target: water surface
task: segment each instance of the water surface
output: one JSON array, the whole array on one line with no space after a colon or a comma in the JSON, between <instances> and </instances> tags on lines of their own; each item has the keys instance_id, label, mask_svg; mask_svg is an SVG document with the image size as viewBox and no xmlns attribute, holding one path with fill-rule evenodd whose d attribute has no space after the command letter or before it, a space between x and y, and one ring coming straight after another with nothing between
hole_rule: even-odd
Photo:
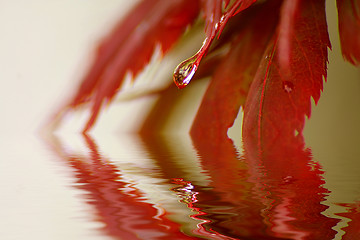
<instances>
[{"instance_id":1,"label":"water surface","mask_svg":"<svg viewBox=\"0 0 360 240\"><path fill-rule=\"evenodd\" d=\"M234 146L232 141L227 138L217 142L215 147L211 142L195 140L185 136L171 135L142 136L138 135L113 135L101 136L77 135L57 136L53 135L41 140L32 136L8 136L4 142L2 151L6 161L1 161L1 187L3 194L1 199L2 219L0 233L1 239L356 239L359 234L359 200L336 202L332 194L347 185L349 176L338 175L338 186L327 186L326 174L317 160L312 158L310 150L289 150L275 156L267 155L271 162L256 158ZM354 187L344 191L358 199L360 193ZM356 178L352 178L350 185L356 186Z\"/></svg>"}]
</instances>

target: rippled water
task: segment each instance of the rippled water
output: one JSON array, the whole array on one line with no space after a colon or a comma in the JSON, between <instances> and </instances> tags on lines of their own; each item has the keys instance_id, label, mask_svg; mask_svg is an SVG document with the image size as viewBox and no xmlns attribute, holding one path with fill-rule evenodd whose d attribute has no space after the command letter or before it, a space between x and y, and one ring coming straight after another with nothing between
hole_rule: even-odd
<instances>
[{"instance_id":1,"label":"rippled water","mask_svg":"<svg viewBox=\"0 0 360 240\"><path fill-rule=\"evenodd\" d=\"M327 188L326 175L320 165L305 151L300 153L287 152L284 159L277 158L267 162L257 161L249 155L238 150L229 138L218 141L216 147L205 141L200 142L192 140L188 137L174 135L162 136L113 135L94 137L83 135L51 136L41 140L32 136L10 136L2 138L2 154L4 158L0 163L2 196L0 201L2 218L0 232L1 239L222 239L359 239L360 219L360 208L359 201L333 202L332 191ZM347 185L348 176L339 175L338 186L330 188L340 190ZM346 191L358 197L360 193L357 189L353 188Z\"/></svg>"}]
</instances>

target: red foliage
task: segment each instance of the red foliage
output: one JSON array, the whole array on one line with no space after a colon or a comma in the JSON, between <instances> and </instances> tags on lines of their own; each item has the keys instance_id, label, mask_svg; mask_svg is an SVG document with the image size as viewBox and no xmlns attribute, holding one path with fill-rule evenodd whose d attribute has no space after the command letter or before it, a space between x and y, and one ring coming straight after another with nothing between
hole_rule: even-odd
<instances>
[{"instance_id":1,"label":"red foliage","mask_svg":"<svg viewBox=\"0 0 360 240\"><path fill-rule=\"evenodd\" d=\"M311 97L318 102L323 85L323 79L326 79L327 49L330 45L327 30L325 11L325 0L313 1L303 0L298 2L297 11L297 16L294 22L292 33L289 37L288 41L291 46L289 54L289 68L285 71L281 71L280 60L278 53L281 46L279 46L279 34L275 32L273 38L270 42L258 69L250 89L245 106L243 131L244 141L255 141L258 146L262 148L269 148L276 144L279 139L291 139L294 137L302 138L302 131L304 126L305 116L310 116L311 108Z\"/></svg>"},{"instance_id":2,"label":"red foliage","mask_svg":"<svg viewBox=\"0 0 360 240\"><path fill-rule=\"evenodd\" d=\"M198 0L179 0L175 1L161 0L147 0L141 2L115 28L111 34L107 37L101 45L98 50L97 56L90 70L83 80L76 94L68 107L73 108L83 103L92 102L92 115L84 128L84 132L88 131L94 124L101 109L104 103L111 101L111 100L121 85L125 74L129 71L135 76L149 61L157 44L160 44L162 52L165 54L172 46L190 24L194 21L198 14L200 5Z\"/></svg>"},{"instance_id":3,"label":"red foliage","mask_svg":"<svg viewBox=\"0 0 360 240\"><path fill-rule=\"evenodd\" d=\"M223 0L209 0L207 1L203 1L203 9L205 17L205 22L206 24L205 29L206 37L202 46L198 52L195 55L179 64L176 68L174 72L174 81L178 88L182 89L188 85L196 71L201 61L204 56L208 51L215 37L220 35L230 18L234 16L241 11L247 8L257 0L239 0L234 3L230 8L223 11L222 8ZM229 1L225 1L225 9L228 5Z\"/></svg>"},{"instance_id":4,"label":"red foliage","mask_svg":"<svg viewBox=\"0 0 360 240\"><path fill-rule=\"evenodd\" d=\"M339 23L339 30L341 46L343 55L345 59L355 65L360 66L360 0L337 0L338 13Z\"/></svg>"},{"instance_id":5,"label":"red foliage","mask_svg":"<svg viewBox=\"0 0 360 240\"><path fill-rule=\"evenodd\" d=\"M192 134L206 134L216 132L223 135L232 124L240 107L245 105L245 114L243 130L245 138L270 145L278 138L298 136L301 140L305 117L310 117L311 98L318 102L323 85L323 80L326 79L327 49L330 45L327 30L324 1L300 0L269 0L265 1L245 0L230 1L226 0L144 0L139 3L114 29L100 46L95 60L75 95L65 110L73 108L85 103L90 103L92 114L84 129L85 132L90 130L103 106L110 102L121 86L125 73L130 72L135 76L148 62L157 44L161 46L163 53L167 52L190 25L200 16L204 17L206 38L200 50L192 57L181 63L175 70L174 79L179 88L185 87L190 81L199 68L203 74L212 74L213 78L192 128ZM344 57L354 64L359 64L360 54L360 25L359 15L360 1L345 0L338 2L340 35ZM215 55L216 51L224 46L230 49L225 55ZM167 115L166 110L160 115Z\"/></svg>"},{"instance_id":6,"label":"red foliage","mask_svg":"<svg viewBox=\"0 0 360 240\"><path fill-rule=\"evenodd\" d=\"M90 102L92 114L83 131L90 130L104 104L111 101L121 86L125 74L129 71L135 76L148 62L157 44L161 46L163 53L167 52L190 25L200 16L204 17L206 38L202 47L194 56L182 62L175 70L174 80L179 89L187 86L192 78L213 75L191 130L193 143L200 156L202 166L209 174L211 182L207 188L198 188L194 200L187 202L189 208L197 212L192 218L204 220L196 233L203 236L232 237L257 237L263 239L293 238L298 239L332 239L336 233L332 228L339 222L322 214L328 206L322 204L328 192L323 186L322 173L317 165L312 162L309 150L305 149L302 133L306 117L311 117L311 99L318 103L327 71L327 52L330 47L325 12L325 0L269 0L265 1L245 0L143 0L116 27L100 46L93 65L66 110ZM140 200L144 196L135 188L128 194L117 190L125 187L127 183L113 166L101 156L91 138L85 137L93 156L87 162L78 157L62 155L77 170L77 177L94 200L93 204L97 209L100 217L107 224L105 230L111 235L137 239L136 233L143 230L158 232L169 231L164 238L179 239L191 238L178 231L179 224L172 221L166 216L158 216L152 205ZM357 66L360 62L360 0L337 0L340 37L344 58ZM172 191L180 191L184 185L192 182L182 179L185 170L171 166L172 158L163 158L170 155L165 143L144 134L143 140L166 179L177 179L174 183L182 186ZM160 131L164 121L181 92L170 87L159 92L160 101L150 113L140 131L149 133ZM244 155L240 161L230 139L226 135L229 127L233 124L240 107L244 107L243 135ZM358 234L358 205L349 205L350 211L343 215L354 220L348 227L347 238L351 239ZM218 210L217 206L227 206ZM140 224L153 221L153 224Z\"/></svg>"},{"instance_id":7,"label":"red foliage","mask_svg":"<svg viewBox=\"0 0 360 240\"><path fill-rule=\"evenodd\" d=\"M226 136L228 128L232 126L240 108L245 102L246 96L263 54L263 53L277 23L277 16L279 11L280 1L274 1L263 6L252 8L242 16L238 17L232 24L241 26L237 31L232 34L230 41L230 47L231 51L228 51L216 68L209 86L205 94L192 127L191 135L214 136Z\"/></svg>"}]
</instances>

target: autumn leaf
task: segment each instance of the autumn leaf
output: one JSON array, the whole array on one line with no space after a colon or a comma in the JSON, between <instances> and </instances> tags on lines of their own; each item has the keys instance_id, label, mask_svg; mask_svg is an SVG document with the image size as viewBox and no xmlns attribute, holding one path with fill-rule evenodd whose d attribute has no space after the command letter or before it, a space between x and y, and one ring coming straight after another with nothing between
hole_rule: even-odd
<instances>
[{"instance_id":1,"label":"autumn leaf","mask_svg":"<svg viewBox=\"0 0 360 240\"><path fill-rule=\"evenodd\" d=\"M220 0L209 0L207 1L203 1L203 10L205 17L205 29L206 37L204 41L202 46L196 54L180 63L175 69L173 76L174 81L177 87L181 89L185 87L189 84L197 69L202 59L206 54L209 50L212 43L216 36L220 36L229 19L236 15L238 13L244 10L253 4L257 0L237 0L228 8L229 0L224 1ZM223 12L223 2L225 9Z\"/></svg>"},{"instance_id":2,"label":"autumn leaf","mask_svg":"<svg viewBox=\"0 0 360 240\"><path fill-rule=\"evenodd\" d=\"M289 67L291 43L291 36L293 35L294 29L293 27L297 12L297 8L300 0L285 0L282 5L281 12L281 20L279 24L279 49L278 53L280 68L286 71Z\"/></svg>"},{"instance_id":3,"label":"autumn leaf","mask_svg":"<svg viewBox=\"0 0 360 240\"><path fill-rule=\"evenodd\" d=\"M83 80L74 98L66 108L74 108L80 104L90 102L92 105L92 114L85 127L84 132L88 131L94 124L103 105L110 102L122 83L126 73L129 72L134 76L148 63L157 45L161 46L162 53L164 54L173 46L176 41L184 32L189 25L195 20L198 15L200 5L198 0L179 0L175 1L161 0L147 0L141 2L117 25L113 31L104 41L98 49L98 53L90 70Z\"/></svg>"},{"instance_id":4,"label":"autumn leaf","mask_svg":"<svg viewBox=\"0 0 360 240\"><path fill-rule=\"evenodd\" d=\"M303 0L298 3L296 17L294 20L293 30L289 40L291 46L289 58L289 69L285 72L281 71L278 54L279 48L279 30L274 34L273 38L270 42L251 86L245 106L243 132L244 142L256 145L261 149L267 149L279 143L281 139L297 140L302 142L302 131L304 126L305 116L310 117L311 109L311 97L317 104L323 87L323 80L326 80L327 58L327 49L330 45L327 29L324 0L314 1Z\"/></svg>"},{"instance_id":5,"label":"autumn leaf","mask_svg":"<svg viewBox=\"0 0 360 240\"><path fill-rule=\"evenodd\" d=\"M129 71L134 77L145 67L158 44L164 55L194 21L203 18L205 37L203 45L195 55L179 64L174 73L174 80L179 89L187 86L191 80L211 75L210 82L191 129L191 135L201 168L209 176L208 186L192 186L197 190L187 192L188 196L187 207L196 212L192 217L203 221L198 227L202 237L233 237L277 239L334 239L339 221L324 214L329 205L324 203L329 192L325 187L320 166L312 159L310 150L306 148L302 132L306 118L311 116L311 103L319 100L327 74L328 50L331 46L328 35L325 11L325 0L155 0L143 0L118 24L100 46L94 62L75 95L64 111L86 104L91 105L91 116L83 131L89 131L94 124L104 105L110 103L120 88L124 77ZM110 236L136 238L139 230L150 230L157 233L166 233L163 238L182 239L191 239L179 230L180 224L157 212L151 202L143 201L144 195L136 187L130 186L130 193L118 190L129 186L119 170L102 156L94 141L85 134L85 140L91 154L90 158L60 152L60 156L75 170L83 189L89 194L101 220L107 224L105 229ZM175 192L193 181L181 178L188 170L177 165L176 158L166 146L168 139L150 135L161 131L170 113L183 93L173 85L158 92L159 100L146 119L141 129L143 143L161 176L180 187L171 189ZM339 26L343 55L351 64L360 65L360 25L359 17L360 1L350 0L338 0ZM243 132L244 154L237 152L227 135L227 130L233 124L240 107L244 107ZM353 239L358 232L359 207L357 203L345 205L350 211L342 216L354 220L347 226L345 238ZM122 227L130 222L131 228ZM181 146L174 144L182 152Z\"/></svg>"},{"instance_id":6,"label":"autumn leaf","mask_svg":"<svg viewBox=\"0 0 360 240\"><path fill-rule=\"evenodd\" d=\"M194 137L202 138L206 136L216 140L218 136L227 135L227 129L232 126L235 119L241 106L243 106L251 83L255 75L257 68L267 44L277 24L277 17L281 1L273 1L253 7L229 23L232 27L230 32L235 32L230 41L230 49L227 53L221 60L214 73L208 88L205 94L192 126L191 133ZM236 31L232 29L236 26ZM223 41L220 37L219 41Z\"/></svg>"},{"instance_id":7,"label":"autumn leaf","mask_svg":"<svg viewBox=\"0 0 360 240\"><path fill-rule=\"evenodd\" d=\"M72 99L60 113L60 117L69 110L84 104L90 105L91 115L84 129L85 132L90 130L104 106L110 103L120 88L126 74L130 73L135 77L146 66L154 51L155 47L159 45L164 55L174 45L176 41L194 21L202 17L204 21L205 38L202 46L194 56L180 63L174 73L174 81L180 89L187 86L191 79L210 75L212 79L209 87L192 128L192 134L225 134L235 119L246 98L243 129L244 137L250 141L256 141L258 146L263 143L271 145L276 139L297 137L301 141L305 118L310 116L311 98L318 102L323 86L323 80L326 80L327 50L330 45L327 32L327 27L323 0L316 1L304 0L269 0L265 1L245 0L178 0L174 1L160 0L143 0L117 25L100 46L94 62ZM354 64L358 64L360 55L359 38L359 1L339 0L338 5L340 38L344 57ZM158 131L161 127L154 114L145 125L158 122L157 127L147 129L151 131ZM158 116L165 119L172 106L166 106ZM265 9L272 4L281 4L280 11L273 8ZM256 14L253 9L261 9L262 14ZM216 51L227 47L228 51ZM161 112L160 104L156 111ZM158 95L167 94L165 90ZM169 95L167 99L175 98ZM277 24L276 28L270 25Z\"/></svg>"},{"instance_id":8,"label":"autumn leaf","mask_svg":"<svg viewBox=\"0 0 360 240\"><path fill-rule=\"evenodd\" d=\"M311 98L316 102L318 101L323 87L323 82L326 78L327 50L330 46L325 15L325 1L312 1L302 0L297 2L296 8L291 11L284 11L284 8L294 6L283 4L280 19L279 29L275 32L267 47L252 84L245 104L243 130L244 157L249 166L252 178L257 185L260 199L266 207L263 211L266 217L265 222L272 222L272 230L282 229L281 234L288 237L296 239L306 238L313 239L323 238L330 239L334 238L337 232L332 229L339 220L326 217L322 214L328 207L322 204L328 192L325 188L321 187L324 183L321 177L322 172L317 164L311 161L311 151L303 148L305 144L302 133L306 116L310 118L311 108ZM290 18L292 23L291 30L284 28L283 21ZM272 192L271 196L264 198L268 192ZM281 219L293 219L285 223ZM292 16L283 16L288 13ZM285 41L285 46L280 44ZM312 216L311 220L306 216ZM288 62L283 61L288 58Z\"/></svg>"},{"instance_id":9,"label":"autumn leaf","mask_svg":"<svg viewBox=\"0 0 360 240\"><path fill-rule=\"evenodd\" d=\"M337 0L338 15L339 23L339 30L341 47L344 58L351 63L358 66L360 65L360 0Z\"/></svg>"}]
</instances>

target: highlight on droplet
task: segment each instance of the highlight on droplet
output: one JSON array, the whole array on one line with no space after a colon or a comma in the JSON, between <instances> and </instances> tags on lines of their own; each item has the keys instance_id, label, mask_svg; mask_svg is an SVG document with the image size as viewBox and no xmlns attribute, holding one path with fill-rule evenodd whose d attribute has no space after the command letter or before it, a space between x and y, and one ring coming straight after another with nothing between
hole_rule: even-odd
<instances>
[{"instance_id":1,"label":"highlight on droplet","mask_svg":"<svg viewBox=\"0 0 360 240\"><path fill-rule=\"evenodd\" d=\"M185 60L178 65L174 71L173 78L173 79L176 85L179 89L181 89L187 86L190 82L196 71L199 64L198 53L193 56Z\"/></svg>"}]
</instances>

